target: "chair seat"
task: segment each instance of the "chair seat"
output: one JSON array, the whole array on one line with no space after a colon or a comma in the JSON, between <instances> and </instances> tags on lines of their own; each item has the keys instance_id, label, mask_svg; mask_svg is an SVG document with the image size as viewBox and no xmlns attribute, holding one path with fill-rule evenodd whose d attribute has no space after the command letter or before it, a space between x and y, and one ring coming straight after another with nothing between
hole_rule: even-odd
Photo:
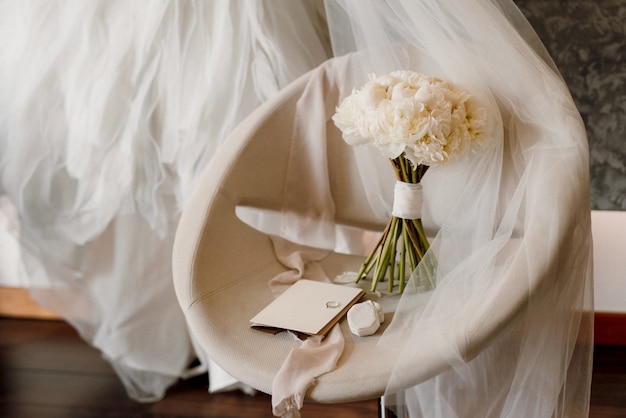
<instances>
[{"instance_id":1,"label":"chair seat","mask_svg":"<svg viewBox=\"0 0 626 418\"><path fill-rule=\"evenodd\" d=\"M251 329L249 319L274 299L268 284L270 279L285 270L278 262L271 262L264 266L259 266L254 275L233 281L226 287L204 297L192 306L187 313L196 329L201 329L201 344L210 353L212 359L236 378L265 393L271 393L272 381L291 349L298 346L299 342L291 334L284 332L274 335ZM318 378L316 383L307 394L310 400L325 403L334 403L377 398L383 394L398 353L377 345L386 327L391 321L399 296L388 295L376 300L382 304L385 314L385 321L375 335L361 338L350 333L345 317L339 323L345 338L345 349L336 369ZM411 376L416 382L430 378L446 367L433 346L426 344L416 349L415 362L420 364L419 371ZM347 270L357 271L362 261L362 257L333 253L320 263L327 274L334 276ZM362 286L369 286L369 282L363 281Z\"/></svg>"},{"instance_id":2,"label":"chair seat","mask_svg":"<svg viewBox=\"0 0 626 418\"><path fill-rule=\"evenodd\" d=\"M277 259L269 235L246 224L236 214L238 206L281 211L295 105L311 77L310 72L293 83L250 115L220 148L195 187L179 222L173 254L173 271L176 294L196 341L212 360L234 377L260 391L270 394L274 377L290 351L298 342L287 333L271 335L250 328L249 320L274 298L267 282L286 269ZM309 400L326 403L346 402L380 397L385 392L390 376L403 387L411 387L425 381L450 368L455 362L471 360L516 319L541 282L551 277L552 261L546 261L529 277L529 267L524 257L516 257L511 261L499 283L488 289L483 298L475 298L462 309L469 314L458 323L438 317L431 329L428 321L418 324L423 343L411 348L410 356L395 350L394 340L379 346L380 336L391 321L399 296L385 296L381 300L385 313L385 323L374 336L358 337L350 333L345 319L339 322L347 344L336 369L319 377L306 395ZM387 222L367 211L367 205L358 174L343 156L348 148L338 137L328 138L330 185L336 205L336 221L352 227L361 225L365 229ZM565 234L549 242L541 238L550 218L538 214L528 229L526 237L512 245L521 255L530 241L534 250L545 247L546 253L566 239ZM332 252L320 263L329 278L347 271L357 271L365 257ZM407 356L402 370L393 370L399 355ZM445 337L435 323L444 324ZM413 324L402 324L411 333ZM405 347L399 340L397 347Z\"/></svg>"}]
</instances>

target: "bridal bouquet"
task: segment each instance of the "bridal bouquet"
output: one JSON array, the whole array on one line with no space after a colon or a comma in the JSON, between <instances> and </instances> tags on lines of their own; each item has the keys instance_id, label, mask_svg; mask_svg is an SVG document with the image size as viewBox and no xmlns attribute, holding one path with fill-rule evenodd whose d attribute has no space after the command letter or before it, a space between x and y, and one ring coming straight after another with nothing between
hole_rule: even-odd
<instances>
[{"instance_id":1,"label":"bridal bouquet","mask_svg":"<svg viewBox=\"0 0 626 418\"><path fill-rule=\"evenodd\" d=\"M393 291L397 279L399 293L405 289L407 269L413 273L430 247L421 220L422 192L420 181L429 167L442 165L456 160L469 151L481 148L485 141L486 111L477 99L451 82L409 71L396 71L379 77L372 76L362 88L354 91L340 103L333 118L335 124L342 132L343 138L349 145L373 144L390 160L397 180L394 190L392 217L383 232L377 244L365 261L357 275L357 283L374 269L371 290L375 291L379 282L389 273L389 292ZM430 286L434 288L434 282L430 276Z\"/></svg>"}]
</instances>

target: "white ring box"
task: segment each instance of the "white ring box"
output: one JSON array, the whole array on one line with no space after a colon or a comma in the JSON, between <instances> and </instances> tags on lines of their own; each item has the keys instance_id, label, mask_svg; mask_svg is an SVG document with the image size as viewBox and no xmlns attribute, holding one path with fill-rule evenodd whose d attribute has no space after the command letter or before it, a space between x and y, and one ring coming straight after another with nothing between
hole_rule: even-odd
<instances>
[{"instance_id":1,"label":"white ring box","mask_svg":"<svg viewBox=\"0 0 626 418\"><path fill-rule=\"evenodd\" d=\"M381 323L384 322L384 314L382 307L379 303L369 300L364 302L358 303L351 307L347 314L348 325L352 333L358 336L368 336L374 334L379 328Z\"/></svg>"}]
</instances>

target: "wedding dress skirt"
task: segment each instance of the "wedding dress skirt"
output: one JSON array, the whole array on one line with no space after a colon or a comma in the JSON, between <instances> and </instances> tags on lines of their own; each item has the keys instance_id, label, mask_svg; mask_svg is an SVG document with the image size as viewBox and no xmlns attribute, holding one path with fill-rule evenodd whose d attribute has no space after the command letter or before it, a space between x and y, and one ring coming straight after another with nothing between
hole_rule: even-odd
<instances>
[{"instance_id":1,"label":"wedding dress skirt","mask_svg":"<svg viewBox=\"0 0 626 418\"><path fill-rule=\"evenodd\" d=\"M3 254L0 284L27 287L38 302L64 317L107 358L125 384L130 397L144 401L158 400L175 380L189 372L189 364L198 356L202 372L210 362L195 348L174 295L171 276L171 248L179 214L199 174L221 142L244 116L295 78L329 57L323 5L315 0L255 2L225 0L177 2L65 1L4 1L0 3L0 131L0 243ZM221 387L217 372L210 377L213 390Z\"/></svg>"}]
</instances>

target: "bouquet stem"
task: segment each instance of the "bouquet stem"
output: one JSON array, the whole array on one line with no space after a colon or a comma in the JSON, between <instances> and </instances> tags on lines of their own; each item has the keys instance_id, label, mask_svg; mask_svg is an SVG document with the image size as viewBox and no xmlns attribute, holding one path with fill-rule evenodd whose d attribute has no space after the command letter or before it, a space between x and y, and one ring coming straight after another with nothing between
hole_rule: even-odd
<instances>
[{"instance_id":1,"label":"bouquet stem","mask_svg":"<svg viewBox=\"0 0 626 418\"><path fill-rule=\"evenodd\" d=\"M406 286L407 266L412 274L424 258L430 246L424 231L421 219L402 219L393 215L382 233L379 240L362 265L357 275L356 283L365 277L374 269L371 287L371 291L375 291L379 282L383 281L386 276L388 277L388 290L392 293L397 283L399 293L403 292ZM397 180L407 183L419 183L429 166L421 165L413 169L409 161L402 156L391 160ZM431 269L425 269L431 288L435 286Z\"/></svg>"}]
</instances>

